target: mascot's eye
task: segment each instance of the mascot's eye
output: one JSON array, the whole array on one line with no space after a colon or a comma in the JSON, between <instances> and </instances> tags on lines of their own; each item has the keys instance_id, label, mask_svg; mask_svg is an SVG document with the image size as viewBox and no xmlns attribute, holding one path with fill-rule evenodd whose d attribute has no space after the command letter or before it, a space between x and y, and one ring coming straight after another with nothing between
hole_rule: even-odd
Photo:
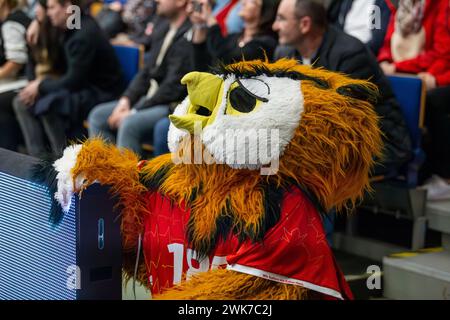
<instances>
[{"instance_id":1,"label":"mascot's eye","mask_svg":"<svg viewBox=\"0 0 450 320\"><path fill-rule=\"evenodd\" d=\"M250 86L252 90L251 90L245 86L252 83L249 81L263 83L266 87L263 88L266 90L265 95L268 95L268 86L263 82L256 79L246 79L242 81L238 79L236 82L231 85L230 90L228 96L228 103L226 113L229 114L236 115L248 113L254 111L261 102L266 102L269 100L267 98L260 96L252 91L258 91L254 86ZM245 85L242 83L245 82Z\"/></svg>"},{"instance_id":2,"label":"mascot's eye","mask_svg":"<svg viewBox=\"0 0 450 320\"><path fill-rule=\"evenodd\" d=\"M248 113L252 111L255 107L256 105L256 98L241 87L237 87L231 90L229 97L230 105L237 111L243 113Z\"/></svg>"}]
</instances>

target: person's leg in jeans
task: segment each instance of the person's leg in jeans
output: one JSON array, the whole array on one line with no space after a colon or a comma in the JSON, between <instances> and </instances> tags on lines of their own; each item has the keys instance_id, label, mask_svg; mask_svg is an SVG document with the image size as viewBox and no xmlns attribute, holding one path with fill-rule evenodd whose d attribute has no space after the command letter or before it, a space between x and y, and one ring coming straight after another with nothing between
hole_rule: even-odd
<instances>
[{"instance_id":1,"label":"person's leg in jeans","mask_svg":"<svg viewBox=\"0 0 450 320\"><path fill-rule=\"evenodd\" d=\"M168 134L170 123L170 121L168 117L164 117L157 122L154 128L153 138L154 156L158 156L169 152L168 143Z\"/></svg>"},{"instance_id":2,"label":"person's leg in jeans","mask_svg":"<svg viewBox=\"0 0 450 320\"><path fill-rule=\"evenodd\" d=\"M18 96L16 96L13 101L13 106L15 113L23 134L28 153L33 156L38 157L48 152L46 148L46 140L44 131L41 123L39 119L34 116L30 111L29 107L21 102Z\"/></svg>"},{"instance_id":3,"label":"person's leg in jeans","mask_svg":"<svg viewBox=\"0 0 450 320\"><path fill-rule=\"evenodd\" d=\"M119 101L112 101L97 105L97 106L92 109L88 116L88 129L89 137L96 137L100 136L106 140L113 143L115 142L115 135L114 131L110 129L107 121L109 117L112 113L118 102Z\"/></svg>"},{"instance_id":4,"label":"person's leg in jeans","mask_svg":"<svg viewBox=\"0 0 450 320\"><path fill-rule=\"evenodd\" d=\"M168 115L169 107L164 105L157 106L154 106L150 108L142 110L125 118L118 130L117 137L117 146L130 149L139 154L142 155L143 151L141 147L142 142L151 138L153 134L153 130L154 126L158 120Z\"/></svg>"}]
</instances>

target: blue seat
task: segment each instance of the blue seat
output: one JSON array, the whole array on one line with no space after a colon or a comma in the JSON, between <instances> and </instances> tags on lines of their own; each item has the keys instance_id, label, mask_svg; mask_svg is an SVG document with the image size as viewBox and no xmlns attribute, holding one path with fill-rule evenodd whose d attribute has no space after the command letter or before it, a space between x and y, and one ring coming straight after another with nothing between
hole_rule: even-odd
<instances>
[{"instance_id":1,"label":"blue seat","mask_svg":"<svg viewBox=\"0 0 450 320\"><path fill-rule=\"evenodd\" d=\"M143 58L143 50L139 47L120 45L113 45L115 51L118 58L124 74L127 85L129 84L134 77L138 72L142 64Z\"/></svg>"},{"instance_id":2,"label":"blue seat","mask_svg":"<svg viewBox=\"0 0 450 320\"><path fill-rule=\"evenodd\" d=\"M341 241L344 245L343 250L358 255L368 257L374 260L381 260L383 256L390 254L395 250L417 250L423 248L426 244L426 224L427 220L425 216L426 200L426 190L417 187L419 169L425 159L425 155L421 147L422 131L424 119L426 89L424 83L419 78L409 75L397 75L387 77L401 108L412 141L413 153L412 159L400 169L387 175L372 179L373 192L367 194L362 202L358 207L358 214L348 216L344 235ZM397 220L402 220L401 224L397 224ZM403 249L398 249L401 242ZM380 215L378 219L375 215Z\"/></svg>"},{"instance_id":3,"label":"blue seat","mask_svg":"<svg viewBox=\"0 0 450 320\"><path fill-rule=\"evenodd\" d=\"M118 0L103 0L103 3L106 4L111 4L117 1ZM127 2L127 0L119 0L119 2L123 5L125 5Z\"/></svg>"},{"instance_id":4,"label":"blue seat","mask_svg":"<svg viewBox=\"0 0 450 320\"><path fill-rule=\"evenodd\" d=\"M402 171L401 174L405 176L407 185L413 188L417 186L418 172L425 159L425 154L421 147L422 131L424 120L426 89L422 80L418 77L407 75L397 75L393 76L387 76L397 100L399 103L411 137L414 156L412 160L408 163Z\"/></svg>"}]
</instances>

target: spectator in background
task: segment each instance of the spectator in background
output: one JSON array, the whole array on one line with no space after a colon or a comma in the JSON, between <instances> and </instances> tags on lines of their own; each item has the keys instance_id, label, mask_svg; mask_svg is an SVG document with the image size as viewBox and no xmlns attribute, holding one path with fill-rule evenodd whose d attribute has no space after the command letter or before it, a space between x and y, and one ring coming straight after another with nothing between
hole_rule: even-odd
<instances>
[{"instance_id":1,"label":"spectator in background","mask_svg":"<svg viewBox=\"0 0 450 320\"><path fill-rule=\"evenodd\" d=\"M156 9L156 4L155 0L128 0L126 1L116 1L105 3L100 11L96 16L96 19L109 38L113 38L118 37L115 41L136 43L148 46L147 42L152 30Z\"/></svg>"},{"instance_id":2,"label":"spectator in background","mask_svg":"<svg viewBox=\"0 0 450 320\"><path fill-rule=\"evenodd\" d=\"M324 6L319 1L307 0L282 0L279 7L277 17L273 27L278 33L280 44L286 46L278 48L275 54L275 59L286 57L294 57L305 64L313 65L313 67L323 67L329 70L341 72L357 79L368 79L379 87L380 96L375 106L375 110L380 117L380 126L384 136L384 155L383 162L376 167L373 174L378 175L388 174L396 171L411 158L412 153L410 136L400 109L387 80L379 66L375 57L361 41L328 24Z\"/></svg>"},{"instance_id":3,"label":"spectator in background","mask_svg":"<svg viewBox=\"0 0 450 320\"><path fill-rule=\"evenodd\" d=\"M426 133L423 140L423 147L426 153L426 160L421 170L421 181L425 181L423 188L428 190L427 196L429 200L437 200L450 199L450 0L438 0L424 2L402 1L390 28L391 34L386 40L385 49L379 57L387 73L396 72L404 72L416 74L425 82L427 89L425 116Z\"/></svg>"},{"instance_id":4,"label":"spectator in background","mask_svg":"<svg viewBox=\"0 0 450 320\"><path fill-rule=\"evenodd\" d=\"M160 25L156 25L149 53L151 57L143 68L136 76L118 101L113 101L97 106L89 116L89 136L101 136L110 141L115 141L119 147L129 148L142 155L141 143L152 140L154 125L160 119L168 116L170 106L182 100L186 95L186 89L180 82L181 78L192 69L190 62L192 52L191 44L186 38L186 33L192 28L186 10L187 0L158 0L157 11L158 15L166 18Z\"/></svg>"},{"instance_id":5,"label":"spectator in background","mask_svg":"<svg viewBox=\"0 0 450 320\"><path fill-rule=\"evenodd\" d=\"M36 79L55 78L59 78L64 73L65 69L64 52L62 46L62 38L63 34L62 30L53 26L47 15L47 0L38 0L35 6L35 18L39 25L38 31L39 33L35 44L29 44L30 50L30 58L27 67L27 77L30 82Z\"/></svg>"},{"instance_id":6,"label":"spectator in background","mask_svg":"<svg viewBox=\"0 0 450 320\"><path fill-rule=\"evenodd\" d=\"M0 0L0 11L1 31L0 62L0 79L14 78L22 72L28 60L28 53L26 41L26 30L31 21L31 20L18 5L18 0Z\"/></svg>"},{"instance_id":7,"label":"spectator in background","mask_svg":"<svg viewBox=\"0 0 450 320\"><path fill-rule=\"evenodd\" d=\"M124 81L115 52L108 40L92 18L81 13L80 17L80 28L68 26L68 19L73 13L69 7L78 3L73 0L47 0L47 14L53 26L60 29L63 33L63 39L62 43L66 65L66 71L58 78L48 76L31 81L14 101L14 108L23 133L28 151L32 156L38 156L47 151L46 140L48 139L53 153L59 154L66 145L67 137L73 138L80 137L83 130L82 123L89 112L96 104L114 99L124 88Z\"/></svg>"},{"instance_id":8,"label":"spectator in background","mask_svg":"<svg viewBox=\"0 0 450 320\"><path fill-rule=\"evenodd\" d=\"M231 34L224 37L225 29L225 21L218 25L217 18L221 15L214 15L211 4L208 0L201 0L199 1L192 1L188 9L193 26L193 36L192 41L194 49L193 60L195 70L200 71L207 71L209 67L219 62L230 63L234 61L238 61L245 57L246 60L271 58L277 44L276 37L271 28L276 12L278 1L274 0L246 0L240 1L241 7L239 15L244 22L244 29L241 33ZM167 144L167 136L170 123L169 119L166 117L159 120L154 127L154 155L158 155L169 152ZM238 1L229 1L228 8L233 8Z\"/></svg>"},{"instance_id":9,"label":"spectator in background","mask_svg":"<svg viewBox=\"0 0 450 320\"><path fill-rule=\"evenodd\" d=\"M25 66L28 61L28 50L26 40L26 30L31 21L29 17L21 10L22 8L17 0L0 0L0 19L1 23L0 42L0 83L4 84L15 80L20 76L24 74ZM20 129L15 116L12 106L12 101L17 92L10 90L0 94L0 147L9 149L16 150L21 139Z\"/></svg>"},{"instance_id":10,"label":"spectator in background","mask_svg":"<svg viewBox=\"0 0 450 320\"><path fill-rule=\"evenodd\" d=\"M450 82L445 85L428 91L426 101L425 123L427 130L427 134L423 144L426 155L426 160L422 170L422 179L429 177L423 186L427 191L427 198L430 200L446 200L450 199ZM446 72L445 77L450 77L450 71Z\"/></svg>"},{"instance_id":11,"label":"spectator in background","mask_svg":"<svg viewBox=\"0 0 450 320\"><path fill-rule=\"evenodd\" d=\"M170 125L170 121L168 117L164 117L157 122L154 127L153 136L154 136L153 145L154 148L153 153L154 156L157 156L170 152L168 146L168 133Z\"/></svg>"},{"instance_id":12,"label":"spectator in background","mask_svg":"<svg viewBox=\"0 0 450 320\"><path fill-rule=\"evenodd\" d=\"M127 33L131 41L135 43L145 45L147 50L150 48L150 44L147 39L151 36L154 26L154 19L156 15L156 0L128 0L124 7L122 18L127 28Z\"/></svg>"},{"instance_id":13,"label":"spectator in background","mask_svg":"<svg viewBox=\"0 0 450 320\"><path fill-rule=\"evenodd\" d=\"M378 58L381 67L386 74L392 74L396 72L419 74L425 81L429 87L433 87L441 81L446 81L441 78L441 74L445 74L449 67L447 58L445 56L449 43L445 41L448 30L441 28L442 32L437 32L438 25L446 25L447 21L445 21L447 13L448 0L400 0L399 7L391 19L383 46L380 51ZM445 59L444 63L441 58Z\"/></svg>"},{"instance_id":14,"label":"spectator in background","mask_svg":"<svg viewBox=\"0 0 450 320\"><path fill-rule=\"evenodd\" d=\"M125 23L126 27L126 34L122 33L113 39L114 43L125 44L141 44L146 47L146 51L150 49L154 25L160 22L158 20L163 18L155 16L156 2L153 0L128 0L123 7L122 19ZM240 4L240 0L209 0L213 10L213 14L216 18L222 33L225 37L229 33L240 33L243 28L243 21L238 15Z\"/></svg>"},{"instance_id":15,"label":"spectator in background","mask_svg":"<svg viewBox=\"0 0 450 320\"><path fill-rule=\"evenodd\" d=\"M328 9L328 18L331 23L348 34L358 39L367 45L376 56L383 44L392 11L394 7L390 0L333 0Z\"/></svg>"},{"instance_id":16,"label":"spectator in background","mask_svg":"<svg viewBox=\"0 0 450 320\"><path fill-rule=\"evenodd\" d=\"M194 30L192 41L194 46L194 63L195 69L201 71L206 70L218 62L229 63L242 60L244 57L246 60L270 58L271 59L277 44L276 35L272 30L271 27L275 17L278 4L278 0L242 0L242 7L239 13L244 22L244 29L242 33L238 34L233 34L223 37L216 19L212 13L211 6L207 0L192 1L189 11Z\"/></svg>"},{"instance_id":17,"label":"spectator in background","mask_svg":"<svg viewBox=\"0 0 450 320\"><path fill-rule=\"evenodd\" d=\"M95 18L100 28L104 31L106 35L109 39L113 38L120 33L126 31L126 26L122 18L122 13L124 5L122 1L105 1L100 11L96 14Z\"/></svg>"}]
</instances>

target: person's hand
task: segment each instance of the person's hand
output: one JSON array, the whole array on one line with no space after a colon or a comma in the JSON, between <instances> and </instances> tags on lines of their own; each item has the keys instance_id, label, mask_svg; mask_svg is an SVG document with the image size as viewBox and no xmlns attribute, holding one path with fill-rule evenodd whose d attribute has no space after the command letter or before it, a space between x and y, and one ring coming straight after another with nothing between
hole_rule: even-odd
<instances>
[{"instance_id":1,"label":"person's hand","mask_svg":"<svg viewBox=\"0 0 450 320\"><path fill-rule=\"evenodd\" d=\"M130 38L127 34L123 33L119 33L116 37L110 40L110 43L114 45L134 46L137 46L137 44L132 40Z\"/></svg>"},{"instance_id":2,"label":"person's hand","mask_svg":"<svg viewBox=\"0 0 450 320\"><path fill-rule=\"evenodd\" d=\"M384 61L380 63L380 66L383 71L385 75L391 75L395 73L396 71L396 69L395 64L387 62L388 61Z\"/></svg>"},{"instance_id":3,"label":"person's hand","mask_svg":"<svg viewBox=\"0 0 450 320\"><path fill-rule=\"evenodd\" d=\"M26 32L26 38L27 42L31 45L36 45L37 43L38 38L39 34L39 27L40 29L39 23L35 18L30 24Z\"/></svg>"},{"instance_id":4,"label":"person's hand","mask_svg":"<svg viewBox=\"0 0 450 320\"><path fill-rule=\"evenodd\" d=\"M418 77L422 79L425 83L427 90L435 89L437 86L436 79L432 74L425 72L423 72L418 74Z\"/></svg>"},{"instance_id":5,"label":"person's hand","mask_svg":"<svg viewBox=\"0 0 450 320\"><path fill-rule=\"evenodd\" d=\"M187 9L190 19L193 25L193 30L192 43L196 44L200 44L205 42L207 37L207 28L217 24L217 21L212 13L212 9L210 4L208 0L191 0L188 4Z\"/></svg>"},{"instance_id":6,"label":"person's hand","mask_svg":"<svg viewBox=\"0 0 450 320\"><path fill-rule=\"evenodd\" d=\"M20 91L19 96L20 101L22 101L26 106L30 106L34 104L39 92L38 87L39 89L40 80L34 80L29 83L25 88Z\"/></svg>"},{"instance_id":7,"label":"person's hand","mask_svg":"<svg viewBox=\"0 0 450 320\"><path fill-rule=\"evenodd\" d=\"M116 1L112 3L109 6L110 9L114 11L119 12L122 10L122 5L120 1Z\"/></svg>"},{"instance_id":8,"label":"person's hand","mask_svg":"<svg viewBox=\"0 0 450 320\"><path fill-rule=\"evenodd\" d=\"M107 121L111 129L116 129L120 126L123 121L131 112L131 107L129 99L126 97L122 97L114 109Z\"/></svg>"},{"instance_id":9,"label":"person's hand","mask_svg":"<svg viewBox=\"0 0 450 320\"><path fill-rule=\"evenodd\" d=\"M211 26L217 23L216 19L212 13L212 9L210 4L208 0L191 0L188 4L187 9L186 9L189 15L191 21L194 26L201 26L206 25Z\"/></svg>"}]
</instances>

